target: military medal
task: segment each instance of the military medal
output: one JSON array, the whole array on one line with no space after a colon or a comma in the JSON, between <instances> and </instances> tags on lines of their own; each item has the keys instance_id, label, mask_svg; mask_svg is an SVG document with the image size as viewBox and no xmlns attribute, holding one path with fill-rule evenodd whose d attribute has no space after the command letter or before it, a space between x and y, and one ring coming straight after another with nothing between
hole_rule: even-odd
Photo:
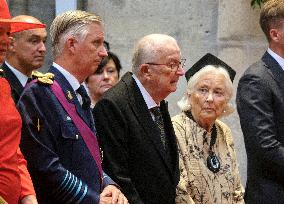
<instances>
[{"instance_id":1,"label":"military medal","mask_svg":"<svg viewBox=\"0 0 284 204\"><path fill-rule=\"evenodd\" d=\"M207 165L208 169L214 173L217 173L220 169L220 162L217 156L213 151L213 147L216 142L217 136L217 131L215 126L214 124L211 136L211 138L209 150L209 156L207 158Z\"/></svg>"},{"instance_id":2,"label":"military medal","mask_svg":"<svg viewBox=\"0 0 284 204\"><path fill-rule=\"evenodd\" d=\"M67 94L67 98L70 100L74 99L73 98L72 94L68 89Z\"/></svg>"}]
</instances>

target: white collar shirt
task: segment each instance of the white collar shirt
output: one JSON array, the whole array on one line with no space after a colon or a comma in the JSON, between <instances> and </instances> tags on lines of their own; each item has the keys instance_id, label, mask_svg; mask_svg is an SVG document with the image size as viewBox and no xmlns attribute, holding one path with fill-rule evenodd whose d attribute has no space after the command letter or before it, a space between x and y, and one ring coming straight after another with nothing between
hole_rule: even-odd
<instances>
[{"instance_id":1,"label":"white collar shirt","mask_svg":"<svg viewBox=\"0 0 284 204\"><path fill-rule=\"evenodd\" d=\"M53 62L53 67L54 67L64 76L71 86L74 92L75 92L78 99L80 103L81 105L82 103L82 97L77 92L77 90L80 86L80 84L78 80L69 72L59 65L57 63Z\"/></svg>"},{"instance_id":2,"label":"white collar shirt","mask_svg":"<svg viewBox=\"0 0 284 204\"><path fill-rule=\"evenodd\" d=\"M13 67L6 61L5 62L6 64L9 68L15 75L20 82L23 87L25 87L26 84L28 80L28 76L27 76L18 70Z\"/></svg>"},{"instance_id":3,"label":"white collar shirt","mask_svg":"<svg viewBox=\"0 0 284 204\"><path fill-rule=\"evenodd\" d=\"M284 70L284 59L269 48L268 48L267 52L276 60L283 70Z\"/></svg>"},{"instance_id":4,"label":"white collar shirt","mask_svg":"<svg viewBox=\"0 0 284 204\"><path fill-rule=\"evenodd\" d=\"M132 76L136 83L141 93L146 104L148 108L148 110L157 106L160 106L157 104L156 103L148 92L136 76L133 74ZM153 120L154 120L154 116L150 110L150 112Z\"/></svg>"}]
</instances>

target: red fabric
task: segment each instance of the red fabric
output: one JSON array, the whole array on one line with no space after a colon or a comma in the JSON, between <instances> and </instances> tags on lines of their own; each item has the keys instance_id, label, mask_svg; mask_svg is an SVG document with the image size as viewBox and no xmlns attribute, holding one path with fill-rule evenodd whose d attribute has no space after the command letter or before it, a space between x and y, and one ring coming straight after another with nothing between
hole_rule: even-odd
<instances>
[{"instance_id":1,"label":"red fabric","mask_svg":"<svg viewBox=\"0 0 284 204\"><path fill-rule=\"evenodd\" d=\"M22 154L20 150L20 148L19 147L17 151L18 161L18 167L20 175L21 188L21 192L20 199L23 199L24 196L31 195L36 195L35 192L33 184L29 173L27 169L27 163Z\"/></svg>"},{"instance_id":2,"label":"red fabric","mask_svg":"<svg viewBox=\"0 0 284 204\"><path fill-rule=\"evenodd\" d=\"M16 108L13 100L11 96L11 92L10 87L6 79L0 77L0 195L10 204L17 204L19 200L21 188L20 185L20 179L18 165L18 161L17 150L19 147L21 131L21 118Z\"/></svg>"},{"instance_id":3,"label":"red fabric","mask_svg":"<svg viewBox=\"0 0 284 204\"><path fill-rule=\"evenodd\" d=\"M11 17L8 7L6 0L0 0L0 19L10 19Z\"/></svg>"},{"instance_id":4,"label":"red fabric","mask_svg":"<svg viewBox=\"0 0 284 204\"><path fill-rule=\"evenodd\" d=\"M12 34L18 32L22 32L20 31L26 30L38 28L45 28L46 26L45 24L37 23L22 22L12 21L11 26L10 34L11 33Z\"/></svg>"},{"instance_id":5,"label":"red fabric","mask_svg":"<svg viewBox=\"0 0 284 204\"><path fill-rule=\"evenodd\" d=\"M19 32L25 30L37 28L45 28L46 26L45 24L28 22L23 22L11 20L11 17L6 0L0 0L0 23L8 23L12 26L11 27L10 33L14 33Z\"/></svg>"}]
</instances>

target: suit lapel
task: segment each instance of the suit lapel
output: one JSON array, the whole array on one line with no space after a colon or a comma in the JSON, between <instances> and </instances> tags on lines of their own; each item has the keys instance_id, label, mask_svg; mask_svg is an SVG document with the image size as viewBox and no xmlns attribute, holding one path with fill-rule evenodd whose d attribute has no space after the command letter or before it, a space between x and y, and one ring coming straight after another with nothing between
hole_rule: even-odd
<instances>
[{"instance_id":1,"label":"suit lapel","mask_svg":"<svg viewBox=\"0 0 284 204\"><path fill-rule=\"evenodd\" d=\"M75 105L76 110L79 115L85 122L88 126L92 126L91 125L90 119L87 116L79 102L77 96L69 82L67 80L62 73L57 70L56 68L52 67L49 70L49 72L53 73L55 75L55 79L58 83L62 89L62 90L68 101L69 102Z\"/></svg>"},{"instance_id":2,"label":"suit lapel","mask_svg":"<svg viewBox=\"0 0 284 204\"><path fill-rule=\"evenodd\" d=\"M283 94L284 96L284 82L283 84L284 78L284 70L282 68L274 58L267 52L263 55L262 60L264 62L264 66L268 68L271 72L272 76L277 82L280 87Z\"/></svg>"},{"instance_id":3,"label":"suit lapel","mask_svg":"<svg viewBox=\"0 0 284 204\"><path fill-rule=\"evenodd\" d=\"M168 160L165 153L161 140L159 136L159 130L152 118L149 110L137 85L135 81L132 77L132 73L126 73L121 80L126 84L128 90L130 107L131 107L134 113L140 124L146 133L147 139L151 140L152 143L157 151L160 155L166 166L169 168L170 172L172 172L172 169Z\"/></svg>"},{"instance_id":4,"label":"suit lapel","mask_svg":"<svg viewBox=\"0 0 284 204\"><path fill-rule=\"evenodd\" d=\"M7 79L11 87L13 99L15 99L14 100L16 104L18 100L24 89L24 88L16 76L10 69L6 64L7 63L3 63L2 68L3 69L5 74L5 78Z\"/></svg>"}]
</instances>

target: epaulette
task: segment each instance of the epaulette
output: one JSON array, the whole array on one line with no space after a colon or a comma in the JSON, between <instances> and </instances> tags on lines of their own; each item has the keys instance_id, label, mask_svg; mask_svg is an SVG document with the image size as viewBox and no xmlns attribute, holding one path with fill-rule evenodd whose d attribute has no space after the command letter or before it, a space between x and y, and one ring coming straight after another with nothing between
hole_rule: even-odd
<instances>
[{"instance_id":1,"label":"epaulette","mask_svg":"<svg viewBox=\"0 0 284 204\"><path fill-rule=\"evenodd\" d=\"M0 78L3 77L4 77L4 70L2 69L0 69Z\"/></svg>"},{"instance_id":2,"label":"epaulette","mask_svg":"<svg viewBox=\"0 0 284 204\"><path fill-rule=\"evenodd\" d=\"M53 83L54 78L54 74L50 73L45 73L45 74L38 71L33 71L32 73L32 77L33 79L37 79L38 83L45 85L52 85Z\"/></svg>"}]
</instances>

